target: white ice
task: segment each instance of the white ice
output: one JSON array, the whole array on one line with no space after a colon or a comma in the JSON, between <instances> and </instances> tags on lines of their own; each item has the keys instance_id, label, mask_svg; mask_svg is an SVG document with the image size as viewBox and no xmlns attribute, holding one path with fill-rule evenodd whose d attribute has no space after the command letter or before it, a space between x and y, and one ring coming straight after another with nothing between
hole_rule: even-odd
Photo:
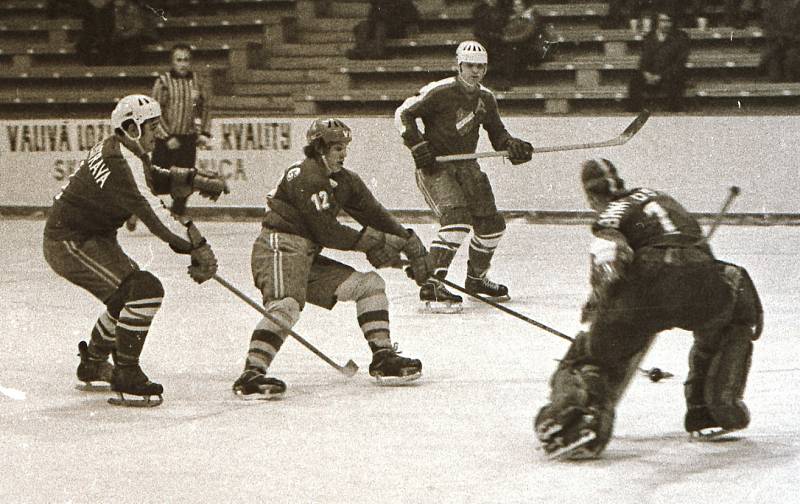
<instances>
[{"instance_id":1,"label":"white ice","mask_svg":"<svg viewBox=\"0 0 800 504\"><path fill-rule=\"evenodd\" d=\"M41 220L0 220L2 240L0 388L0 502L162 503L166 502L383 503L751 503L796 502L798 495L800 393L797 334L800 274L798 230L791 227L721 227L712 240L718 257L746 265L760 290L766 310L766 330L756 346L746 399L752 414L752 425L728 442L692 443L683 430L683 382L691 337L681 330L662 334L642 364L646 368L657 366L677 376L656 384L637 376L620 405L613 439L601 460L576 463L546 461L532 433L532 417L546 399L548 379L568 342L482 304L467 301L463 315L421 315L415 285L399 271L386 272L393 336L405 354L423 360L423 376L413 387L378 388L367 374L369 350L357 326L353 304L341 304L331 312L308 306L295 330L341 364L352 358L362 368L354 378L346 379L294 341L288 340L270 371L289 384L284 401L247 403L236 400L229 389L243 366L250 334L260 315L213 281L197 287L185 274L186 262L141 228L132 234L121 231L122 246L142 265L161 278L167 293L141 358L144 371L165 387L164 404L151 410L108 406L107 394L74 391L77 343L86 338L102 305L51 272L41 256ZM578 313L587 291L588 229L580 225L535 225L513 221L495 259L492 277L509 285L513 299L507 306L570 335L579 330ZM220 259L220 274L256 299L250 276L250 246L259 229L258 222L200 223ZM463 283L465 251L461 249L450 278ZM356 253L334 254L358 268L368 266ZM433 224L414 225L427 243L434 233Z\"/></svg>"}]
</instances>

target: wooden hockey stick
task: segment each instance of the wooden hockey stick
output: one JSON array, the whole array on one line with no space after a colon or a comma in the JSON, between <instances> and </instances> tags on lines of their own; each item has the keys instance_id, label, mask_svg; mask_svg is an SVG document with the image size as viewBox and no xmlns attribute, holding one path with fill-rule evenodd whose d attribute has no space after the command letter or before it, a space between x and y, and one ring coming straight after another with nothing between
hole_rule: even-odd
<instances>
[{"instance_id":1,"label":"wooden hockey stick","mask_svg":"<svg viewBox=\"0 0 800 504\"><path fill-rule=\"evenodd\" d=\"M721 208L716 215L707 234L697 243L699 244L708 242L716 231L730 206L731 206L734 200L740 193L740 188L737 186L730 186L728 195Z\"/></svg>"},{"instance_id":2,"label":"wooden hockey stick","mask_svg":"<svg viewBox=\"0 0 800 504\"><path fill-rule=\"evenodd\" d=\"M288 332L291 336L317 356L341 373L348 377L353 377L359 369L354 361L350 360L343 366L339 365L315 347L301 336L276 319L265 310L264 307L252 300L241 291L220 276L216 274L212 277L220 284L256 310L269 320Z\"/></svg>"},{"instance_id":3,"label":"wooden hockey stick","mask_svg":"<svg viewBox=\"0 0 800 504\"><path fill-rule=\"evenodd\" d=\"M574 342L574 338L571 337L562 332L528 317L520 313L510 309L500 304L468 291L462 287L445 279L436 278L433 280L443 284L504 312L550 333L567 341ZM639 371L648 376L652 382L656 382L674 376L673 374L655 367L649 370L638 367Z\"/></svg>"},{"instance_id":4,"label":"wooden hockey stick","mask_svg":"<svg viewBox=\"0 0 800 504\"><path fill-rule=\"evenodd\" d=\"M556 146L542 147L534 147L533 154L598 148L618 146L625 144L640 130L650 117L650 111L644 108L629 126L619 135L615 138L603 141ZM439 156L435 158L437 162L446 162L494 157L509 157L509 152L505 150L501 151L491 151L476 153L459 154Z\"/></svg>"}]
</instances>

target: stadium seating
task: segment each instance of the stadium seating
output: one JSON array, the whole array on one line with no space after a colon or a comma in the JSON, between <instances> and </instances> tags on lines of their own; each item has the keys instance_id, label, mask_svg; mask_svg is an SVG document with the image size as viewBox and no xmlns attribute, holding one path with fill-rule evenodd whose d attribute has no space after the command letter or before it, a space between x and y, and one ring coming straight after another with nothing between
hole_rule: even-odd
<instances>
[{"instance_id":1,"label":"stadium seating","mask_svg":"<svg viewBox=\"0 0 800 504\"><path fill-rule=\"evenodd\" d=\"M170 16L156 10L160 43L146 46L142 65L123 67L84 67L79 63L73 45L81 20L65 17L49 19L43 0L7 0L0 7L0 114L62 115L65 110L81 115L103 115L118 97L133 92L148 92L157 73L167 68L168 52L173 43L186 42L194 48L196 70L207 74L212 78L215 114L250 114L389 113L405 98L429 81L454 74L453 50L460 41L470 37L472 0L416 0L422 14L420 33L412 38L390 40L388 60L350 61L343 56L352 43L352 28L367 16L368 0L167 0ZM535 7L548 24L553 38L554 60L524 71L522 81L509 90L496 93L501 107L522 113L621 112L628 79L636 67L643 34L626 29L602 30L599 25L608 10L605 2L546 2ZM711 111L746 101L767 110L780 111L800 103L800 83L767 83L760 77L758 67L764 35L758 27L736 29L719 26L720 7L710 13L715 28L687 30L692 40L687 95L694 111Z\"/></svg>"}]
</instances>

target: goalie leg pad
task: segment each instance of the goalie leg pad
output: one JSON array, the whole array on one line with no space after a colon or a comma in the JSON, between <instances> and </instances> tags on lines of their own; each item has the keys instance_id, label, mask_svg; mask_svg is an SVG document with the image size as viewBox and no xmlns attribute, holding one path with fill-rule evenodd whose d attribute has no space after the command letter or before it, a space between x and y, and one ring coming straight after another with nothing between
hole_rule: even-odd
<instances>
[{"instance_id":1,"label":"goalie leg pad","mask_svg":"<svg viewBox=\"0 0 800 504\"><path fill-rule=\"evenodd\" d=\"M732 323L744 326L749 326L751 331L750 340L757 340L760 336L763 329L763 309L758 292L753 282L746 269L740 266L725 263L724 273L726 281L730 284L735 294L735 306L734 306Z\"/></svg>"},{"instance_id":2,"label":"goalie leg pad","mask_svg":"<svg viewBox=\"0 0 800 504\"><path fill-rule=\"evenodd\" d=\"M752 333L748 326L735 326L726 328L720 342L720 347L711 360L709 369L704 388L704 395L709 412L716 422L724 429L732 430L745 428L749 424L750 418L749 411L742 399L751 363L753 344L750 340Z\"/></svg>"},{"instance_id":3,"label":"goalie leg pad","mask_svg":"<svg viewBox=\"0 0 800 504\"><path fill-rule=\"evenodd\" d=\"M534 420L535 432L545 451L552 458L580 459L597 457L604 450L610 440L613 431L614 413L613 404L607 400L608 388L605 376L597 366L587 364L575 366L562 363L551 379L551 402L541 409Z\"/></svg>"}]
</instances>

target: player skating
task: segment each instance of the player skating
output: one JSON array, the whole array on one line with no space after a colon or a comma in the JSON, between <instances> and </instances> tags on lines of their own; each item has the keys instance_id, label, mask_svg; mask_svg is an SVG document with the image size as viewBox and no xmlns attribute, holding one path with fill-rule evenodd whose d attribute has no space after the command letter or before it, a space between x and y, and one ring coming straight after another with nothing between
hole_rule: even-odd
<instances>
[{"instance_id":1,"label":"player skating","mask_svg":"<svg viewBox=\"0 0 800 504\"><path fill-rule=\"evenodd\" d=\"M411 265L415 279L421 284L429 278L432 270L426 249L415 233L404 228L374 197L358 175L343 167L352 130L338 119L318 119L312 123L306 134L305 159L289 167L267 199L267 212L252 251L251 262L254 281L262 294L264 306L271 317L261 319L252 334L244 370L233 386L234 393L246 399L279 398L286 390L284 381L267 376L267 370L287 337L288 332L297 322L306 302L331 310L338 301L355 301L358 323L373 355L368 373L380 381L389 382L411 381L421 376L421 361L399 356L390 341L388 303L383 278L374 271L363 273L321 254L323 247L364 252L373 267L401 267L403 253ZM337 217L342 209L364 227L360 232L339 222Z\"/></svg>"},{"instance_id":2,"label":"player skating","mask_svg":"<svg viewBox=\"0 0 800 504\"><path fill-rule=\"evenodd\" d=\"M411 151L416 168L417 185L439 220L440 227L431 247L436 276L444 279L458 249L472 230L465 286L467 290L497 300L508 299L508 287L490 280L487 276L492 257L506 228L504 220L496 208L493 191L488 178L475 160L441 163L435 161L436 156L476 152L480 126L486 129L494 150L507 150L512 164L525 163L531 159L533 151L531 144L510 135L499 116L497 102L493 93L480 84L488 69L488 56L484 47L476 41L464 41L458 47L456 53L458 72L456 76L433 82L421 88L418 94L407 99L395 112L395 119L405 144ZM450 308L457 312L462 299L437 282L428 282L421 287L419 298L437 310ZM418 127L417 118L424 124L424 134Z\"/></svg>"},{"instance_id":3,"label":"player skating","mask_svg":"<svg viewBox=\"0 0 800 504\"><path fill-rule=\"evenodd\" d=\"M169 189L172 184L199 184L200 180L189 180L152 166L148 154L154 149L155 129L160 113L159 103L144 95L129 95L120 100L110 116L113 134L94 146L68 183L55 198L45 226L43 248L45 260L57 274L89 292L105 304L106 309L98 319L91 333L90 341L79 343L80 363L77 370L78 379L86 383L110 382L112 390L119 394L118 404L153 406L161 403L162 385L150 381L139 365L139 358L152 321L161 306L164 290L158 278L151 273L143 270L123 251L117 240L117 232L133 214L153 233L178 253L191 255L189 274L198 284L208 280L216 272L216 259L209 245L192 222L181 223L175 220L151 190L156 187ZM144 400L129 400L123 394L143 396ZM221 182L202 181L218 188L222 190ZM114 365L108 362L109 353L113 356Z\"/></svg>"},{"instance_id":4,"label":"player skating","mask_svg":"<svg viewBox=\"0 0 800 504\"><path fill-rule=\"evenodd\" d=\"M599 456L610 440L616 407L640 361L659 332L673 327L693 331L694 343L689 355L689 374L685 384L686 412L684 429L695 435L712 435L716 432L744 429L750 422L749 412L742 398L750 366L753 343L761 334L763 315L757 292L745 268L715 259L697 221L678 203L665 193L644 188L626 189L613 164L604 158L585 162L582 167L582 181L590 206L599 214L592 227L595 239L591 247L592 272L591 279L592 293L584 309L583 320L590 323L589 330L578 335L551 378L550 402L540 410L535 420L536 434L550 457L585 458Z\"/></svg>"}]
</instances>

